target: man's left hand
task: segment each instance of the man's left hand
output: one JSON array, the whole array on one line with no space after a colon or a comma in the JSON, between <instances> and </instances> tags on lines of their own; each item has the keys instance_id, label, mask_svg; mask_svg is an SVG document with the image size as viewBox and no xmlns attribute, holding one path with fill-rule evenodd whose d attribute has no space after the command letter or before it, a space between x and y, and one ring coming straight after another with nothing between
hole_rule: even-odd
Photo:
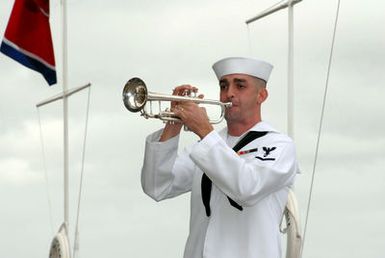
<instances>
[{"instance_id":1,"label":"man's left hand","mask_svg":"<svg viewBox=\"0 0 385 258\"><path fill-rule=\"evenodd\" d=\"M205 108L198 106L198 104L192 101L180 101L174 109L175 114L182 120L185 126L190 130L196 134L202 139L214 129L212 125L210 124L208 116Z\"/></svg>"}]
</instances>

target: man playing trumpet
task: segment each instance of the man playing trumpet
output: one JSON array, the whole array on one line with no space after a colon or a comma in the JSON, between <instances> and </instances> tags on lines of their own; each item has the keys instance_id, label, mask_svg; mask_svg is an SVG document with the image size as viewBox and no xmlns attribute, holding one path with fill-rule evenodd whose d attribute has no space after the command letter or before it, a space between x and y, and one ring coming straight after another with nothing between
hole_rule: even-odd
<instances>
[{"instance_id":1,"label":"man playing trumpet","mask_svg":"<svg viewBox=\"0 0 385 258\"><path fill-rule=\"evenodd\" d=\"M226 128L217 132L210 123L205 110L192 101L172 102L172 111L181 119L182 123L166 123L164 128L148 136L146 140L145 154L142 172L142 185L145 193L157 201L174 197L187 192L191 192L191 204L190 229L184 253L184 258L282 258L281 237L279 229L289 190L292 186L298 169L294 144L290 138L276 130L261 118L261 107L268 96L266 85L272 69L271 65L263 61L247 58L234 57L220 60L212 66L219 81L220 102L232 102L231 107L225 109ZM179 134L183 125L200 137L200 141L178 153ZM186 91L198 91L194 86L183 85L175 88L173 95L181 95Z\"/></svg>"}]
</instances>

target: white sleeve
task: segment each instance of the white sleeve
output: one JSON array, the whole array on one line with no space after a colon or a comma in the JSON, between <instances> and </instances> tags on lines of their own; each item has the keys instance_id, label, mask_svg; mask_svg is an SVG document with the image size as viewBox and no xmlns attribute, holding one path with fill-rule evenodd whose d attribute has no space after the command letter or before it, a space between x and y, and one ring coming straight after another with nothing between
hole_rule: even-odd
<instances>
[{"instance_id":1,"label":"white sleeve","mask_svg":"<svg viewBox=\"0 0 385 258\"><path fill-rule=\"evenodd\" d=\"M174 137L165 142L159 142L159 140L162 130L160 130L146 137L145 152L141 176L141 181L144 192L155 200L158 201L176 196L191 190L193 170L194 166L188 154L185 152L178 156L178 148L179 136Z\"/></svg>"},{"instance_id":2,"label":"white sleeve","mask_svg":"<svg viewBox=\"0 0 385 258\"><path fill-rule=\"evenodd\" d=\"M245 159L237 155L223 140L216 132L212 132L201 141L193 149L190 155L191 158L206 174L219 189L241 206L251 206L266 196L287 186L292 185L297 171L297 164L294 146L292 142L282 141L275 142L274 160L268 160L262 161L256 158Z\"/></svg>"}]
</instances>

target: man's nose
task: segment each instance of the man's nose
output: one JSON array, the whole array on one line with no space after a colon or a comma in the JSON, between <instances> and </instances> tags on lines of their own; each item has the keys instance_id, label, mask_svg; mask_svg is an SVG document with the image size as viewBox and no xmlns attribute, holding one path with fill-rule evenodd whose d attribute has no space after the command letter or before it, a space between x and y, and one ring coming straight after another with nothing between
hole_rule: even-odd
<instances>
[{"instance_id":1,"label":"man's nose","mask_svg":"<svg viewBox=\"0 0 385 258\"><path fill-rule=\"evenodd\" d=\"M230 101L234 96L235 94L234 89L231 85L228 87L227 93L227 97Z\"/></svg>"}]
</instances>

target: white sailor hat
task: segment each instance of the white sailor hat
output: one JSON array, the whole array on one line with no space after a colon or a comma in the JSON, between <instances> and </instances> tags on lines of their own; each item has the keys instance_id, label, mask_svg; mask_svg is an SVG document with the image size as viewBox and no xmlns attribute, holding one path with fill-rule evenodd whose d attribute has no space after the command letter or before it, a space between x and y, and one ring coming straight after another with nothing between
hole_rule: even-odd
<instances>
[{"instance_id":1,"label":"white sailor hat","mask_svg":"<svg viewBox=\"0 0 385 258\"><path fill-rule=\"evenodd\" d=\"M230 74L245 74L253 76L261 79L267 82L273 67L272 65L264 61L259 60L250 58L238 57L230 57L217 61L212 67L219 81L223 76Z\"/></svg>"}]
</instances>

